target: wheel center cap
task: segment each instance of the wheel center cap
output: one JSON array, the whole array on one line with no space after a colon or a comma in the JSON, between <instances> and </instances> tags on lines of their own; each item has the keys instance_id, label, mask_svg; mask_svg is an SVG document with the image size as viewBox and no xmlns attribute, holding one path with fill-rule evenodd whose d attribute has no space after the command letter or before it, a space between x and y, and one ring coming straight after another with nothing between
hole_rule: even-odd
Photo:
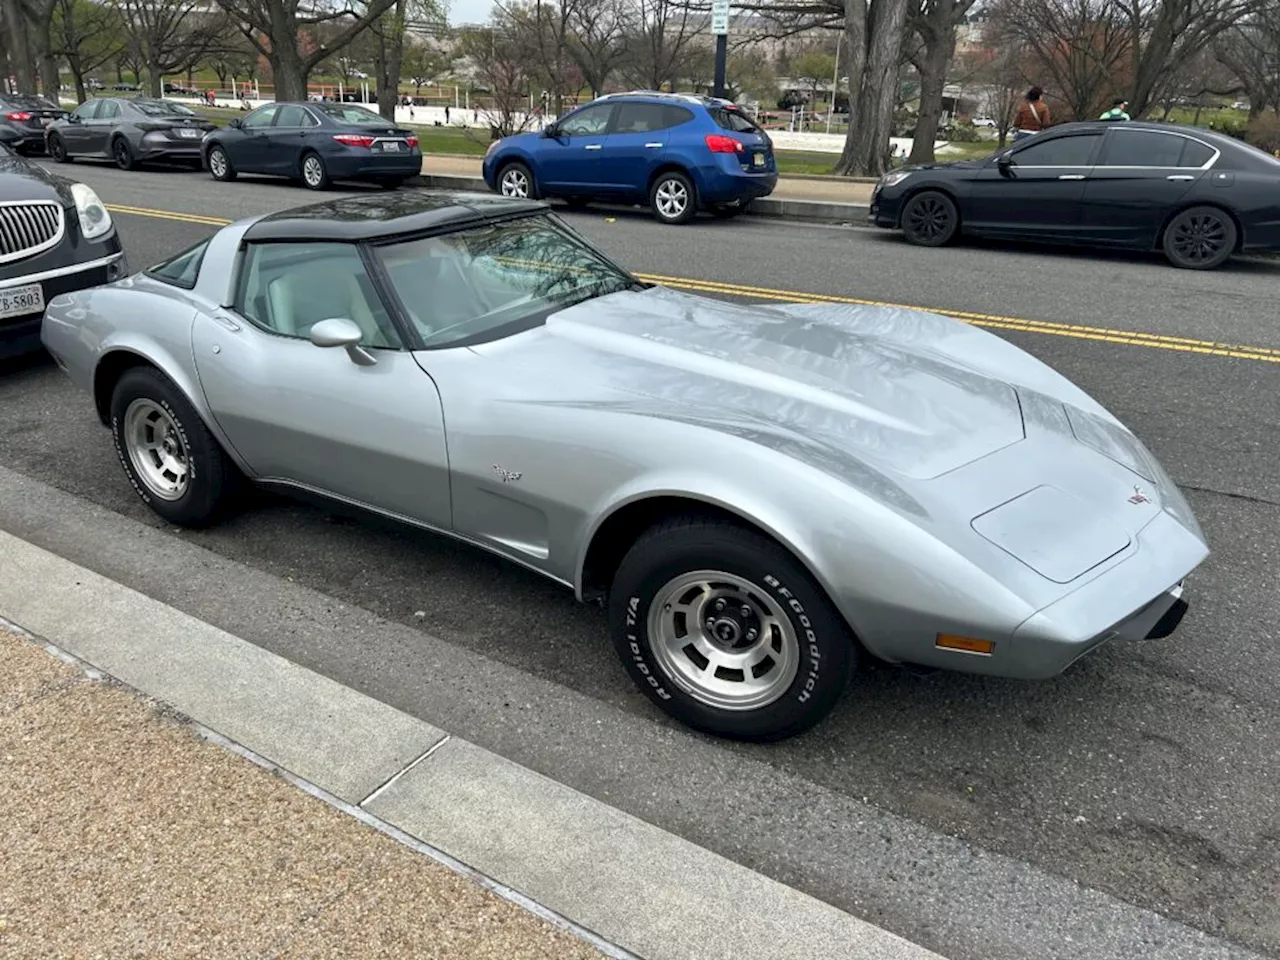
<instances>
[{"instance_id":1,"label":"wheel center cap","mask_svg":"<svg viewBox=\"0 0 1280 960\"><path fill-rule=\"evenodd\" d=\"M720 643L727 646L731 646L737 643L741 636L742 631L740 626L734 619L727 617L722 617L715 620L711 628L712 636Z\"/></svg>"}]
</instances>

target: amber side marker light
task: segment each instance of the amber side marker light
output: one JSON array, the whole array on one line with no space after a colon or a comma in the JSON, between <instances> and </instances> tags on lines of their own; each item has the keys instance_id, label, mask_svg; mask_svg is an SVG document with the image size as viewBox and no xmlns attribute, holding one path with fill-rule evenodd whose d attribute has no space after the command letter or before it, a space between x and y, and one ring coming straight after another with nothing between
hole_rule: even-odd
<instances>
[{"instance_id":1,"label":"amber side marker light","mask_svg":"<svg viewBox=\"0 0 1280 960\"><path fill-rule=\"evenodd\" d=\"M982 655L992 655L996 644L992 641L954 635L938 634L936 640L935 645L940 648Z\"/></svg>"}]
</instances>

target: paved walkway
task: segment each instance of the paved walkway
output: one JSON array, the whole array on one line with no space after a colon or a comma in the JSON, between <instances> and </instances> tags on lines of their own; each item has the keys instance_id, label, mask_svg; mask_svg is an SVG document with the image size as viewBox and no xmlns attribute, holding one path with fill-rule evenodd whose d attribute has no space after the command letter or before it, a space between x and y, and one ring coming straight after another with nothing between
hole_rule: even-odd
<instances>
[{"instance_id":1,"label":"paved walkway","mask_svg":"<svg viewBox=\"0 0 1280 960\"><path fill-rule=\"evenodd\" d=\"M781 177L772 197L777 199L843 203L865 205L869 203L873 184L833 178L819 179ZM481 163L479 158L439 155L425 155L421 172L426 175L469 176L480 177Z\"/></svg>"},{"instance_id":2,"label":"paved walkway","mask_svg":"<svg viewBox=\"0 0 1280 960\"><path fill-rule=\"evenodd\" d=\"M0 630L0 829L0 956L35 960L42 957L299 958L447 957L462 960L582 960L603 956L582 941L333 808L237 755L203 740L166 709L117 685L91 679L31 642Z\"/></svg>"}]
</instances>

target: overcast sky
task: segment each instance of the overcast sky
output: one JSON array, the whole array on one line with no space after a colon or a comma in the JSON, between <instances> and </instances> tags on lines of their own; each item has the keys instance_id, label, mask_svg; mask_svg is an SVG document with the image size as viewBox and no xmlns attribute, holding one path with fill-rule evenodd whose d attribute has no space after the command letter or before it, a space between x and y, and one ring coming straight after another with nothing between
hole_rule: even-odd
<instances>
[{"instance_id":1,"label":"overcast sky","mask_svg":"<svg viewBox=\"0 0 1280 960\"><path fill-rule=\"evenodd\" d=\"M451 24L456 25L467 23L482 23L487 21L492 4L492 0L450 0L448 18Z\"/></svg>"}]
</instances>

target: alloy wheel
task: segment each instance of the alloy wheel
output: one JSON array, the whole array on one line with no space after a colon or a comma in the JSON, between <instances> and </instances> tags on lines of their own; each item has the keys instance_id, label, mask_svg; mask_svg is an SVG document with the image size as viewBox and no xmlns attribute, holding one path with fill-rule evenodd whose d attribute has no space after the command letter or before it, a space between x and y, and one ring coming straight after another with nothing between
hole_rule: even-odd
<instances>
[{"instance_id":1,"label":"alloy wheel","mask_svg":"<svg viewBox=\"0 0 1280 960\"><path fill-rule=\"evenodd\" d=\"M209 155L209 164L211 173L218 179L222 179L226 176L228 169L228 162L225 153L220 149L213 149Z\"/></svg>"},{"instance_id":2,"label":"alloy wheel","mask_svg":"<svg viewBox=\"0 0 1280 960\"><path fill-rule=\"evenodd\" d=\"M190 461L182 435L175 421L164 408L152 400L140 398L129 404L124 417L124 444L132 466L150 494L161 500L176 501L186 493L190 478Z\"/></svg>"},{"instance_id":3,"label":"alloy wheel","mask_svg":"<svg viewBox=\"0 0 1280 960\"><path fill-rule=\"evenodd\" d=\"M800 664L800 644L795 628L779 604L767 591L738 576L714 570L699 570L676 576L655 593L650 609L647 628L654 655L663 671L692 698L706 705L727 710L756 710L778 700L792 685Z\"/></svg>"},{"instance_id":4,"label":"alloy wheel","mask_svg":"<svg viewBox=\"0 0 1280 960\"><path fill-rule=\"evenodd\" d=\"M1201 214L1182 218L1174 225L1172 243L1179 257L1192 264L1204 263L1219 257L1227 238L1227 228L1220 218L1211 214Z\"/></svg>"},{"instance_id":5,"label":"alloy wheel","mask_svg":"<svg viewBox=\"0 0 1280 960\"><path fill-rule=\"evenodd\" d=\"M907 212L906 230L915 238L926 243L935 242L945 235L950 228L951 213L947 205L941 198L934 196L926 196L920 198L910 206Z\"/></svg>"},{"instance_id":6,"label":"alloy wheel","mask_svg":"<svg viewBox=\"0 0 1280 960\"><path fill-rule=\"evenodd\" d=\"M304 160L303 167L303 177L308 186L313 187L317 187L323 182L324 174L324 169L322 163L318 157L313 155L308 157Z\"/></svg>"},{"instance_id":7,"label":"alloy wheel","mask_svg":"<svg viewBox=\"0 0 1280 960\"><path fill-rule=\"evenodd\" d=\"M522 169L516 168L509 168L503 174L501 180L501 192L503 196L523 199L529 197L529 179Z\"/></svg>"},{"instance_id":8,"label":"alloy wheel","mask_svg":"<svg viewBox=\"0 0 1280 960\"><path fill-rule=\"evenodd\" d=\"M683 215L689 205L689 194L683 183L674 179L669 179L662 182L658 187L655 193L655 201L659 211L665 218L674 219Z\"/></svg>"}]
</instances>

